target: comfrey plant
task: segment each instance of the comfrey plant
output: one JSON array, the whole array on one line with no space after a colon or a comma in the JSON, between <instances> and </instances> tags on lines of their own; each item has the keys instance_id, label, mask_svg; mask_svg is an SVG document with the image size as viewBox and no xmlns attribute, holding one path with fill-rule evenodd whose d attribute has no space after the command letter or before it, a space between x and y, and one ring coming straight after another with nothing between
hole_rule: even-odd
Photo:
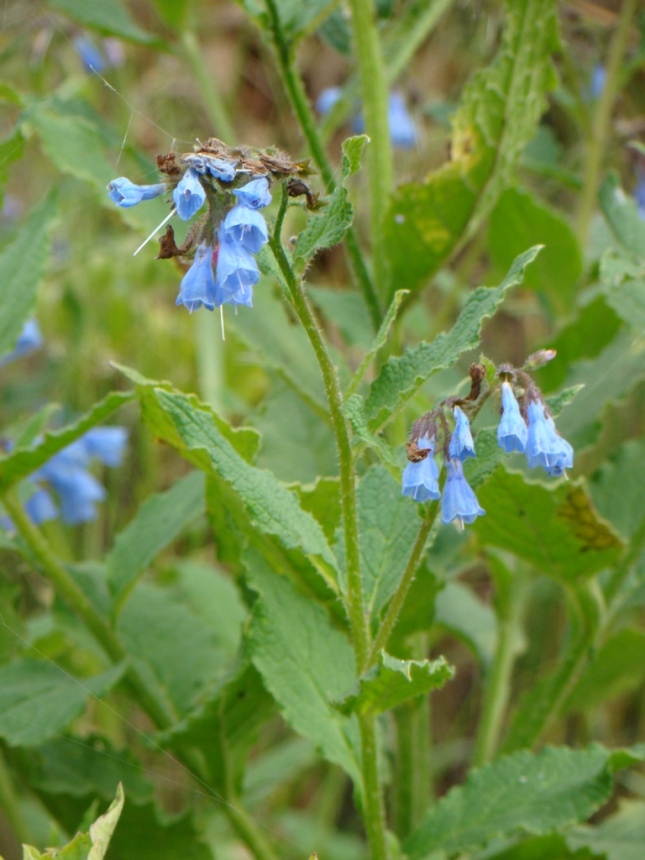
<instances>
[{"instance_id":1,"label":"comfrey plant","mask_svg":"<svg viewBox=\"0 0 645 860\"><path fill-rule=\"evenodd\" d=\"M541 466L549 476L562 477L573 464L573 448L558 432L540 391L527 372L505 364L488 372L486 366L474 364L470 368L471 390L465 398L448 398L415 422L406 447L409 461L403 472L402 493L418 502L441 499L441 522L445 524L453 522L462 527L485 513L463 474L463 462L476 455L468 414L474 418L487 398L498 391L501 396L501 416L497 431L498 444L507 453L519 452L525 454L530 468ZM527 360L527 367L535 368L555 357L555 352L551 350L537 353ZM446 473L443 494L439 488L439 469L434 459L437 450L441 451Z\"/></svg>"},{"instance_id":2,"label":"comfrey plant","mask_svg":"<svg viewBox=\"0 0 645 860\"><path fill-rule=\"evenodd\" d=\"M267 225L261 211L271 203L271 184L276 181L285 181L289 196L306 196L309 205L315 206L315 198L301 178L309 174L307 162L295 162L278 150L254 150L248 147L230 148L213 137L204 144L198 142L195 152L178 155L174 152L158 157L157 162L165 181L151 185L136 185L123 176L108 184L109 198L121 208L128 208L166 193L172 198L171 214L189 222L207 205L207 211L191 228L185 241L180 247L176 246L173 227L168 225L160 243L159 259L177 258L189 267L182 280L176 304L185 306L190 312L203 307L211 311L226 304L252 306L253 290L259 279L260 273L255 257L268 241Z\"/></svg>"}]
</instances>

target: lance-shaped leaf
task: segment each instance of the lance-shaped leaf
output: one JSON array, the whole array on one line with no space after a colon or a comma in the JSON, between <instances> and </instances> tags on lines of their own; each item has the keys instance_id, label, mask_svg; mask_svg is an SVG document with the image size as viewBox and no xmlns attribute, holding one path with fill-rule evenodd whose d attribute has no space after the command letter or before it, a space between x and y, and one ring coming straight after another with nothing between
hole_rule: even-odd
<instances>
[{"instance_id":1,"label":"lance-shaped leaf","mask_svg":"<svg viewBox=\"0 0 645 860\"><path fill-rule=\"evenodd\" d=\"M184 527L205 511L204 477L201 472L195 471L178 481L167 491L149 497L139 509L134 518L118 536L106 560L106 572L108 585L117 602L121 602L135 582L138 576L153 559L180 534Z\"/></svg>"},{"instance_id":2,"label":"lance-shaped leaf","mask_svg":"<svg viewBox=\"0 0 645 860\"><path fill-rule=\"evenodd\" d=\"M360 169L360 160L367 138L364 134L344 140L342 152L341 180L321 214L310 217L306 228L298 237L293 254L294 263L297 269L302 270L317 251L334 245L340 242L351 225L353 218L353 208L348 199L348 193L345 185L348 178Z\"/></svg>"},{"instance_id":3,"label":"lance-shaped leaf","mask_svg":"<svg viewBox=\"0 0 645 860\"><path fill-rule=\"evenodd\" d=\"M209 407L199 404L194 398L169 390L144 386L144 413L154 432L177 447L190 460L207 472L213 471L230 485L242 502L253 526L263 533L275 536L288 549L298 549L311 558L332 587L334 575L329 571L335 568L335 560L320 526L313 517L300 507L296 494L289 490L268 471L251 466L240 456L222 430L226 423L215 415ZM154 398L156 409L150 410L150 397Z\"/></svg>"},{"instance_id":4,"label":"lance-shaped leaf","mask_svg":"<svg viewBox=\"0 0 645 860\"><path fill-rule=\"evenodd\" d=\"M48 0L48 5L67 15L83 26L107 36L114 36L127 40L144 44L155 43L159 45L160 41L140 28L131 17L129 12L116 0L104 0L97 4L84 2L84 0Z\"/></svg>"},{"instance_id":5,"label":"lance-shaped leaf","mask_svg":"<svg viewBox=\"0 0 645 860\"><path fill-rule=\"evenodd\" d=\"M610 798L613 788L612 771L631 762L628 755L625 760L598 745L592 745L586 749L546 748L536 755L525 750L505 757L470 773L464 785L454 788L436 804L403 847L410 860L420 860L439 848L453 856L480 847L497 837L514 835L518 830L537 835L548 833L563 826L584 821Z\"/></svg>"},{"instance_id":6,"label":"lance-shaped leaf","mask_svg":"<svg viewBox=\"0 0 645 860\"><path fill-rule=\"evenodd\" d=\"M58 431L47 433L38 445L28 448L18 448L0 459L0 489L5 490L11 487L42 466L57 453L81 437L92 428L103 422L122 405L134 399L134 394L127 392L112 392L99 402L89 411L75 422Z\"/></svg>"},{"instance_id":7,"label":"lance-shaped leaf","mask_svg":"<svg viewBox=\"0 0 645 860\"><path fill-rule=\"evenodd\" d=\"M452 365L465 352L478 346L481 327L484 320L493 315L504 299L507 290L522 283L526 267L536 258L542 246L535 246L516 258L503 282L497 288L479 287L468 298L454 325L449 332L440 333L432 343L423 343L400 356L389 358L372 385L365 404L365 410L371 429L378 427L389 417L400 409L416 390L435 373Z\"/></svg>"},{"instance_id":8,"label":"lance-shaped leaf","mask_svg":"<svg viewBox=\"0 0 645 860\"><path fill-rule=\"evenodd\" d=\"M645 223L639 215L635 200L623 191L615 174L611 174L604 182L599 193L599 198L602 211L615 236L626 249L641 259L645 256Z\"/></svg>"},{"instance_id":9,"label":"lance-shaped leaf","mask_svg":"<svg viewBox=\"0 0 645 860\"><path fill-rule=\"evenodd\" d=\"M338 764L360 785L358 726L355 717L345 717L331 703L341 699L355 685L354 654L347 637L332 625L329 616L322 607L300 595L286 578L273 572L258 555L249 553L247 558L248 582L258 595L250 631L252 659L286 719L298 733L308 738L328 760Z\"/></svg>"},{"instance_id":10,"label":"lance-shaped leaf","mask_svg":"<svg viewBox=\"0 0 645 860\"><path fill-rule=\"evenodd\" d=\"M401 660L393 657L381 650L378 664L359 680L359 693L344 700L339 707L345 713L378 714L400 705L409 700L426 694L432 690L440 688L454 676L454 668L441 657L433 661Z\"/></svg>"},{"instance_id":11,"label":"lance-shaped leaf","mask_svg":"<svg viewBox=\"0 0 645 860\"><path fill-rule=\"evenodd\" d=\"M11 351L34 304L38 286L44 275L49 256L50 248L48 233L55 216L55 202L50 194L31 214L12 243L7 245L0 255L0 271L2 275L2 300L0 304L0 358Z\"/></svg>"},{"instance_id":12,"label":"lance-shaped leaf","mask_svg":"<svg viewBox=\"0 0 645 860\"><path fill-rule=\"evenodd\" d=\"M531 139L546 103L544 94L556 83L550 55L558 47L554 0L514 0L506 4L506 26L503 43L494 62L476 74L464 91L460 107L452 121L451 160L423 181L404 184L396 190L385 219L384 232L387 259L390 263L390 293L399 288L416 289L448 258L464 234L472 231L511 181L516 166L525 147Z\"/></svg>"}]
</instances>

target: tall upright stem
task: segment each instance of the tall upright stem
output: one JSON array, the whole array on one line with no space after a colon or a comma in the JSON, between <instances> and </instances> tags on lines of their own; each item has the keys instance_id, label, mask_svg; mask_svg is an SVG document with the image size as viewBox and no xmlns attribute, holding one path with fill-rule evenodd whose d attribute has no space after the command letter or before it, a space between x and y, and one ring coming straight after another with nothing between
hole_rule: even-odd
<instances>
[{"instance_id":1,"label":"tall upright stem","mask_svg":"<svg viewBox=\"0 0 645 860\"><path fill-rule=\"evenodd\" d=\"M370 205L371 239L377 295L383 296L385 292L385 262L382 239L384 214L389 202L393 179L393 161L388 119L388 90L376 18L375 3L371 0L350 0L353 36L358 66L361 95L366 132L370 139L367 155Z\"/></svg>"},{"instance_id":2,"label":"tall upright stem","mask_svg":"<svg viewBox=\"0 0 645 860\"><path fill-rule=\"evenodd\" d=\"M360 566L357 522L355 480L349 429L342 408L342 395L336 371L325 344L300 280L294 273L278 235L274 232L270 239L270 246L290 292L294 309L302 324L316 356L323 380L338 454L341 504L345 542L347 578L347 601L358 674L366 670L369 647L369 632L363 604L363 593ZM283 189L282 208L286 205L286 190Z\"/></svg>"},{"instance_id":3,"label":"tall upright stem","mask_svg":"<svg viewBox=\"0 0 645 860\"><path fill-rule=\"evenodd\" d=\"M370 860L388 860L388 856L382 786L378 769L378 755L376 735L376 718L372 715L359 715L364 796L364 820L370 848Z\"/></svg>"},{"instance_id":4,"label":"tall upright stem","mask_svg":"<svg viewBox=\"0 0 645 860\"><path fill-rule=\"evenodd\" d=\"M578 230L581 243L584 248L596 202L614 102L617 93L622 63L628 41L630 28L639 0L623 0L618 24L610 45L606 69L607 73L602 92L598 101L592 125L591 135L587 143L587 155L584 169L583 184L578 213Z\"/></svg>"}]
</instances>

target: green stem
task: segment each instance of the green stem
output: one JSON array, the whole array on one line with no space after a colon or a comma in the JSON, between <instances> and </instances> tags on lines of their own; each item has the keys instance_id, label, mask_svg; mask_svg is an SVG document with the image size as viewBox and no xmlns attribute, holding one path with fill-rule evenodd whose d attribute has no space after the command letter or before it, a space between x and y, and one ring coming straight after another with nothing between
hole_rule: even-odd
<instances>
[{"instance_id":1,"label":"green stem","mask_svg":"<svg viewBox=\"0 0 645 860\"><path fill-rule=\"evenodd\" d=\"M509 605L503 617L499 617L497 641L493 663L485 692L482 711L472 763L473 767L478 767L494 758L502 731L504 718L510 698L512 669L522 641L522 617L524 609L526 589L524 583L516 575L512 584Z\"/></svg>"},{"instance_id":2,"label":"green stem","mask_svg":"<svg viewBox=\"0 0 645 860\"><path fill-rule=\"evenodd\" d=\"M12 780L5 762L4 758L0 753L0 807L15 836L19 842L24 844L30 841L29 831L13 786Z\"/></svg>"},{"instance_id":3,"label":"green stem","mask_svg":"<svg viewBox=\"0 0 645 860\"><path fill-rule=\"evenodd\" d=\"M212 315L204 313L198 313L193 316L195 321L196 357L199 388L201 398L218 412L222 410L223 375L222 371L223 359L222 339L219 328L219 320L214 320Z\"/></svg>"},{"instance_id":4,"label":"green stem","mask_svg":"<svg viewBox=\"0 0 645 860\"><path fill-rule=\"evenodd\" d=\"M410 587L413 582L423 554L429 534L438 513L438 502L432 502L428 508L426 515L421 524L417 538L413 547L400 583L391 601L371 650L367 666L372 666L376 661L380 651L386 649L388 641L404 603Z\"/></svg>"},{"instance_id":5,"label":"green stem","mask_svg":"<svg viewBox=\"0 0 645 860\"><path fill-rule=\"evenodd\" d=\"M228 112L218 90L214 84L214 79L207 68L195 34L192 30L185 30L181 36L181 43L185 58L197 83L215 133L230 145L235 145L235 131L230 121Z\"/></svg>"},{"instance_id":6,"label":"green stem","mask_svg":"<svg viewBox=\"0 0 645 860\"><path fill-rule=\"evenodd\" d=\"M363 593L360 566L356 506L355 480L349 428L342 410L342 396L337 373L326 347L301 283L294 273L278 235L274 232L269 239L270 246L291 294L294 309L302 324L316 356L324 383L339 460L340 490L346 556L348 609L356 659L358 675L366 669L369 646L369 632L363 604ZM283 187L283 206L286 191Z\"/></svg>"},{"instance_id":7,"label":"green stem","mask_svg":"<svg viewBox=\"0 0 645 860\"><path fill-rule=\"evenodd\" d=\"M370 860L388 860L385 821L382 790L378 766L378 756L376 736L376 718L370 714L358 716L361 739L361 757L362 761L364 818L370 849Z\"/></svg>"},{"instance_id":8,"label":"green stem","mask_svg":"<svg viewBox=\"0 0 645 860\"><path fill-rule=\"evenodd\" d=\"M607 141L611 123L611 114L620 82L622 61L627 47L630 28L639 0L624 0L616 29L610 45L606 69L607 73L603 89L598 102L592 125L592 132L588 142L586 162L584 168L584 178L578 213L578 232L583 249L586 244L590 223L595 207Z\"/></svg>"},{"instance_id":9,"label":"green stem","mask_svg":"<svg viewBox=\"0 0 645 860\"><path fill-rule=\"evenodd\" d=\"M334 173L318 131L316 122L301 78L297 71L294 57L283 30L275 0L266 0L271 26L271 32L281 78L314 160L320 172L328 192L332 193L336 186ZM355 281L362 294L368 308L374 329L378 329L382 315L381 305L368 271L354 229L350 228L345 238L345 245Z\"/></svg>"},{"instance_id":10,"label":"green stem","mask_svg":"<svg viewBox=\"0 0 645 860\"><path fill-rule=\"evenodd\" d=\"M383 236L383 225L385 210L388 205L393 182L393 160L388 118L388 90L377 25L374 0L350 0L353 36L359 72L361 96L366 132L370 139L367 155L372 250L377 294L382 297L385 293L385 262Z\"/></svg>"},{"instance_id":11,"label":"green stem","mask_svg":"<svg viewBox=\"0 0 645 860\"><path fill-rule=\"evenodd\" d=\"M117 663L127 661L128 655L116 635L57 558L43 535L26 514L14 491L6 491L2 496L2 502L15 527L45 575L61 598L67 603L83 622L113 662ZM169 728L177 721L175 715L165 701L153 691L132 664L128 662L126 679L131 693L159 730ZM226 804L223 809L240 836L247 844L259 860L278 860L255 824L239 805ZM188 753L180 754L180 760L190 773L195 773L200 781L204 782L203 776L195 758Z\"/></svg>"},{"instance_id":12,"label":"green stem","mask_svg":"<svg viewBox=\"0 0 645 860\"><path fill-rule=\"evenodd\" d=\"M639 558L645 543L645 518L643 518L632 537L628 548L620 562L612 572L604 589L605 599L609 607L613 603L634 564Z\"/></svg>"},{"instance_id":13,"label":"green stem","mask_svg":"<svg viewBox=\"0 0 645 860\"><path fill-rule=\"evenodd\" d=\"M568 640L558 668L552 676L540 684L540 699L530 699L530 712L523 715L523 724L520 732L516 732L512 739L512 743L505 746L505 753L521 748L531 747L538 743L554 721L558 718L571 691L588 659L590 650L596 640L599 628L598 602L593 590L593 585L568 592L570 627Z\"/></svg>"}]
</instances>

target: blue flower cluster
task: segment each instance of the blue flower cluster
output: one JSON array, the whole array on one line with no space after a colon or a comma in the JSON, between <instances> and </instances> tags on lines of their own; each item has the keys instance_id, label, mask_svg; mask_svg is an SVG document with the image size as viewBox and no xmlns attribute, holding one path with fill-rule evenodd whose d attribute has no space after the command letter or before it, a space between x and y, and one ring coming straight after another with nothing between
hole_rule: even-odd
<instances>
[{"instance_id":1,"label":"blue flower cluster","mask_svg":"<svg viewBox=\"0 0 645 860\"><path fill-rule=\"evenodd\" d=\"M451 406L455 426L450 432L442 403L438 408L425 415L415 423L407 448L409 461L403 473L401 492L419 503L441 498L441 522L446 523L471 523L485 512L480 506L463 473L463 462L476 454L468 417L459 405ZM517 375L524 389L519 403L508 378L515 373L506 366L500 371L502 412L497 432L498 444L507 453L517 452L525 454L530 468L541 466L549 476L560 477L573 465L573 448L558 432L539 391L525 372L518 371ZM434 458L437 441L437 417L441 420L446 478L442 494L439 488L439 470ZM460 402L474 401L479 397L481 380L474 375L472 394ZM553 357L544 353L545 361Z\"/></svg>"},{"instance_id":2,"label":"blue flower cluster","mask_svg":"<svg viewBox=\"0 0 645 860\"><path fill-rule=\"evenodd\" d=\"M259 177L232 191L238 203L230 209L218 228L216 246L204 241L197 247L194 261L182 280L176 304L182 304L191 312L203 306L210 310L225 304L252 306L252 288L258 282L260 273L254 257L268 240L267 224L259 211L272 201L267 177Z\"/></svg>"},{"instance_id":3,"label":"blue flower cluster","mask_svg":"<svg viewBox=\"0 0 645 860\"><path fill-rule=\"evenodd\" d=\"M525 454L530 468L541 466L549 476L559 477L565 474L565 470L573 467L573 448L557 431L554 422L536 389L532 388L524 395L527 400L525 420L509 382L505 380L502 384L502 416L498 429L498 444L508 453L515 451Z\"/></svg>"},{"instance_id":4,"label":"blue flower cluster","mask_svg":"<svg viewBox=\"0 0 645 860\"><path fill-rule=\"evenodd\" d=\"M109 467L118 467L121 463L127 438L127 429L117 426L93 428L82 437L53 456L45 465L29 476L28 482L36 487L25 503L25 511L33 522L38 525L61 516L64 522L74 525L96 519L97 511L96 504L104 500L106 495L105 488L88 470L94 459ZM60 504L60 512L49 491L43 484L53 489ZM11 523L5 518L0 522L6 530L11 530Z\"/></svg>"},{"instance_id":5,"label":"blue flower cluster","mask_svg":"<svg viewBox=\"0 0 645 860\"><path fill-rule=\"evenodd\" d=\"M182 280L176 304L184 306L191 312L202 307L212 310L225 304L252 306L252 290L261 275L254 257L268 240L267 224L260 211L271 203L268 175L256 175L250 178L248 168L238 168L238 161L201 151L181 157L185 170L174 186L172 196L175 211L182 220L190 220L202 209L208 198L208 189L219 192L214 212L211 203L211 212L194 240L194 252L174 246L171 255L192 258L192 263ZM128 208L162 194L171 187L163 183L152 185L136 185L124 176L108 183L109 198L120 207ZM239 185L240 180L245 180L245 184ZM237 201L231 206L233 197Z\"/></svg>"},{"instance_id":6,"label":"blue flower cluster","mask_svg":"<svg viewBox=\"0 0 645 860\"><path fill-rule=\"evenodd\" d=\"M401 93L394 91L389 94L388 103L388 124L391 142L394 147L405 149L413 148L417 144L418 138L416 126L408 110L404 99ZM332 109L342 96L342 91L340 87L330 87L321 92L316 102L316 107L319 113L324 116ZM365 126L363 116L359 113L352 122L352 131L357 134L362 134Z\"/></svg>"},{"instance_id":7,"label":"blue flower cluster","mask_svg":"<svg viewBox=\"0 0 645 860\"><path fill-rule=\"evenodd\" d=\"M476 455L469 421L466 415L459 406L454 406L453 411L455 427L447 443L447 452L444 457L446 472L446 480L441 494L438 486L439 470L434 459L437 430L434 420L421 419L417 424L424 435L408 444L408 456L414 459L407 464L403 474L402 493L419 502L441 499L441 521L445 524L455 522L462 527L464 523L469 524L486 512L480 507L474 492L468 483L463 473L463 461Z\"/></svg>"}]
</instances>

